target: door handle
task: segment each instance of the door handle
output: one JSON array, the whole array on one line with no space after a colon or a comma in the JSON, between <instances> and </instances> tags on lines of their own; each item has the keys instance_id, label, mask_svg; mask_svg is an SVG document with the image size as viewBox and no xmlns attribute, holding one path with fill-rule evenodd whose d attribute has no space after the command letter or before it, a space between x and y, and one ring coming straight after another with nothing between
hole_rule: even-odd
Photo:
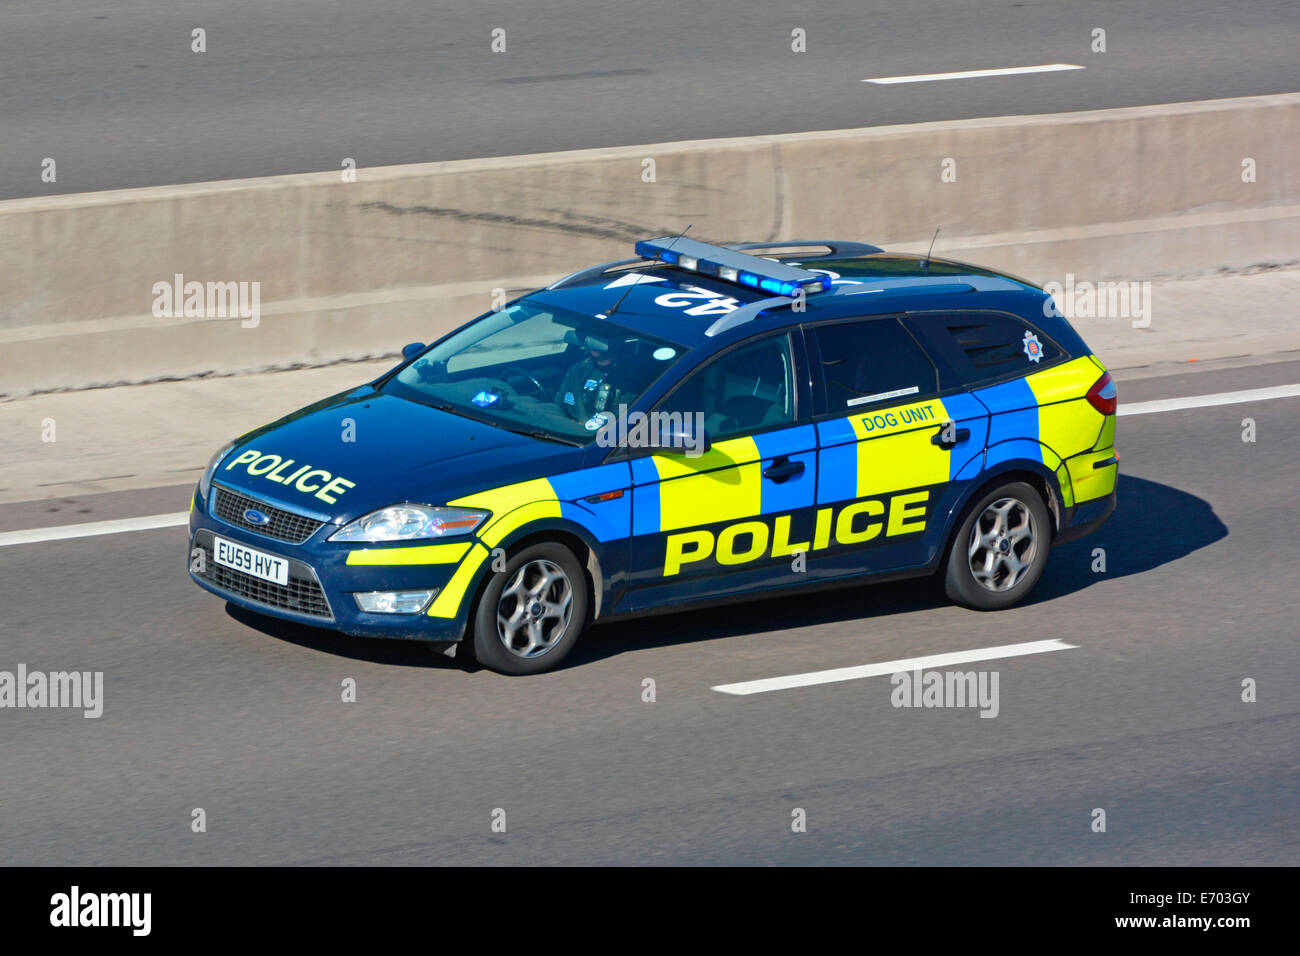
<instances>
[{"instance_id":1,"label":"door handle","mask_svg":"<svg viewBox=\"0 0 1300 956\"><path fill-rule=\"evenodd\" d=\"M971 431L967 428L961 428L956 430L954 439L946 442L943 438L943 428L931 438L931 443L946 450L954 447L959 443L969 439Z\"/></svg>"},{"instance_id":2,"label":"door handle","mask_svg":"<svg viewBox=\"0 0 1300 956\"><path fill-rule=\"evenodd\" d=\"M801 461L792 461L786 456L781 456L762 472L764 477L777 483L781 483L802 474L805 470L805 463Z\"/></svg>"}]
</instances>

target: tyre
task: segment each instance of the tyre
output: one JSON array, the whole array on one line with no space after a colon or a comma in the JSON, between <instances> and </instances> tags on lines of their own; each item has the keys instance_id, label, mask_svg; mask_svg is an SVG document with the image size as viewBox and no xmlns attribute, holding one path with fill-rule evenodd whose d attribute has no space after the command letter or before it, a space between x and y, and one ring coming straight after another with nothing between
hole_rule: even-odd
<instances>
[{"instance_id":1,"label":"tyre","mask_svg":"<svg viewBox=\"0 0 1300 956\"><path fill-rule=\"evenodd\" d=\"M589 591L585 571L571 551L562 545L548 542L529 546L508 559L505 571L491 576L478 603L473 622L472 650L479 664L504 674L519 675L538 673L553 668L569 653L586 625Z\"/></svg>"},{"instance_id":2,"label":"tyre","mask_svg":"<svg viewBox=\"0 0 1300 956\"><path fill-rule=\"evenodd\" d=\"M1021 600L1033 589L1044 569L1050 548L1052 529L1050 516L1040 493L1026 482L1009 482L989 490L972 503L951 542L944 580L944 591L954 603L977 610L996 610L1012 606Z\"/></svg>"}]
</instances>

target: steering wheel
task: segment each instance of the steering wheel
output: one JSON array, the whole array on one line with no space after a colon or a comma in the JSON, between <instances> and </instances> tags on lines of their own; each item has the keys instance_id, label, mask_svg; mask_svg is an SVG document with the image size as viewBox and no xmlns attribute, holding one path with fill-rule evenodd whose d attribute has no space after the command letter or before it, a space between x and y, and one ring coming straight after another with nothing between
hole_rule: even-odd
<instances>
[{"instance_id":1,"label":"steering wheel","mask_svg":"<svg viewBox=\"0 0 1300 956\"><path fill-rule=\"evenodd\" d=\"M546 388L533 376L529 372L520 369L512 367L503 370L501 374L503 378L513 375L517 376L526 380L543 400L550 400L550 395Z\"/></svg>"}]
</instances>

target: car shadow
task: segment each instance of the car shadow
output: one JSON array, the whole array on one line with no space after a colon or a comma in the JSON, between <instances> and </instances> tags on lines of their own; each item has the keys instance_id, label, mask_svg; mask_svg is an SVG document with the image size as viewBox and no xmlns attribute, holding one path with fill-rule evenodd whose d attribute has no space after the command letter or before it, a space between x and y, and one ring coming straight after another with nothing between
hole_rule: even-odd
<instances>
[{"instance_id":1,"label":"car shadow","mask_svg":"<svg viewBox=\"0 0 1300 956\"><path fill-rule=\"evenodd\" d=\"M1145 572L1180 559L1228 536L1228 529L1208 502L1191 494L1163 484L1132 476L1120 475L1116 510L1100 528L1085 537L1055 548L1042 577L1026 604L1035 604L1082 590L1101 581ZM1104 556L1105 571L1093 571L1093 564ZM1096 549L1101 549L1105 555L1096 555Z\"/></svg>"},{"instance_id":2,"label":"car shadow","mask_svg":"<svg viewBox=\"0 0 1300 956\"><path fill-rule=\"evenodd\" d=\"M859 619L866 620L942 606L948 602L934 578L919 578L878 584L865 584L618 622L593 628L562 666L573 666L632 650ZM1103 580L1139 574L1180 559L1227 536L1228 530L1207 501L1170 486L1138 477L1120 475L1116 512L1094 533L1055 548L1042 577L1025 605L1037 604L1083 590ZM1105 573L1092 571L1097 547L1105 551Z\"/></svg>"},{"instance_id":3,"label":"car shadow","mask_svg":"<svg viewBox=\"0 0 1300 956\"><path fill-rule=\"evenodd\" d=\"M865 620L941 606L947 602L934 579L920 578L871 585L863 584L602 624L593 627L560 667L567 668L633 650L852 620ZM1207 501L1170 486L1140 478L1121 475L1117 509L1101 528L1084 538L1055 548L1043 576L1026 604L1036 604L1081 591L1102 580L1142 573L1182 558L1227 536L1228 530ZM462 654L452 659L423 641L352 637L309 625L278 620L227 603L227 613L236 620L271 637L325 653L382 664L439 669L477 669L479 665ZM1105 573L1092 571L1097 547L1105 550Z\"/></svg>"}]
</instances>

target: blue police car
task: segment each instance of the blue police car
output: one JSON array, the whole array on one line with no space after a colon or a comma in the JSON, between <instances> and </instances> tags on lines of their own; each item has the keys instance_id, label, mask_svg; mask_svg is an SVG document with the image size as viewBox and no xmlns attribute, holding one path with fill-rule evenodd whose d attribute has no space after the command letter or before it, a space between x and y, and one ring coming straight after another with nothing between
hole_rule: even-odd
<instances>
[{"instance_id":1,"label":"blue police car","mask_svg":"<svg viewBox=\"0 0 1300 956\"><path fill-rule=\"evenodd\" d=\"M431 345L408 345L401 363L379 378L247 433L213 455L192 500L190 574L198 585L243 608L357 635L460 643L484 665L511 674L535 673L557 665L592 621L870 580L935 575L953 601L978 610L1010 607L1034 588L1053 545L1095 529L1116 507L1115 387L1106 369L1038 288L1001 273L945 260L899 256L862 243L831 241L718 245L668 236L635 244L636 257L581 270L466 324Z\"/></svg>"}]
</instances>

